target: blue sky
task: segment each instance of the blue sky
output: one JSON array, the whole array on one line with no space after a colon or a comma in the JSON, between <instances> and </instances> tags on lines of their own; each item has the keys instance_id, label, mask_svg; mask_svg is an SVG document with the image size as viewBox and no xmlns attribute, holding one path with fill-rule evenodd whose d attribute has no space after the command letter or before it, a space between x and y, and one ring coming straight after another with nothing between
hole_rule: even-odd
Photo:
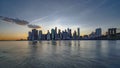
<instances>
[{"instance_id":1,"label":"blue sky","mask_svg":"<svg viewBox=\"0 0 120 68\"><path fill-rule=\"evenodd\" d=\"M114 27L115 27L119 28L120 22L120 0L0 0L0 16L3 16L13 18L17 18L29 21L32 24L40 25L42 30L47 31L47 30L55 27L56 26L61 29L63 29L68 28L68 27L73 29L73 30L80 26L81 30L81 33L84 34L89 34L90 32L96 30L94 29L100 27L104 30L103 32L107 30L107 28ZM13 33L15 31L19 33L27 33L30 29L25 26L23 26L12 24L7 24L3 22L0 22L0 32L3 33L4 33L4 30L8 31L11 33Z\"/></svg>"}]
</instances>

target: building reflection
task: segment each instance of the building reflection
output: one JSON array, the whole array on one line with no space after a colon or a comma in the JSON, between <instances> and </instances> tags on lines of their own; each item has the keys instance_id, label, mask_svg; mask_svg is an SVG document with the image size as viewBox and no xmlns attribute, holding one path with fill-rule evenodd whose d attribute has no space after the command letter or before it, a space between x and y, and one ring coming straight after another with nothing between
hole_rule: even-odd
<instances>
[{"instance_id":1,"label":"building reflection","mask_svg":"<svg viewBox=\"0 0 120 68\"><path fill-rule=\"evenodd\" d=\"M37 41L29 41L28 44L31 45L37 45Z\"/></svg>"},{"instance_id":2,"label":"building reflection","mask_svg":"<svg viewBox=\"0 0 120 68\"><path fill-rule=\"evenodd\" d=\"M50 41L45 41L47 44L56 45L60 45L58 46L63 45L67 45L72 46L70 45L76 46L80 46L80 40L73 41L69 40L61 41L62 40L56 41L57 40L52 40ZM34 45L43 44L44 41L30 41L27 43L30 45ZM101 42L96 42L99 43Z\"/></svg>"},{"instance_id":3,"label":"building reflection","mask_svg":"<svg viewBox=\"0 0 120 68\"><path fill-rule=\"evenodd\" d=\"M61 45L61 41L62 40L58 41L58 45L60 46Z\"/></svg>"},{"instance_id":4,"label":"building reflection","mask_svg":"<svg viewBox=\"0 0 120 68\"><path fill-rule=\"evenodd\" d=\"M78 39L78 46L80 46L80 41Z\"/></svg>"},{"instance_id":5,"label":"building reflection","mask_svg":"<svg viewBox=\"0 0 120 68\"><path fill-rule=\"evenodd\" d=\"M53 45L57 45L56 41L54 40L52 40L51 43Z\"/></svg>"},{"instance_id":6,"label":"building reflection","mask_svg":"<svg viewBox=\"0 0 120 68\"><path fill-rule=\"evenodd\" d=\"M38 59L39 58L36 58L38 53L38 49L39 51L37 44L38 46L38 42L36 41L29 41L29 55L28 60L32 60L31 59L34 61ZM27 62L30 63L32 62Z\"/></svg>"},{"instance_id":7,"label":"building reflection","mask_svg":"<svg viewBox=\"0 0 120 68\"><path fill-rule=\"evenodd\" d=\"M108 48L107 46L108 50L107 48L108 53L108 57L109 56L116 53L116 48L117 50L116 44L117 46L117 41L115 40L110 40L112 41L108 41Z\"/></svg>"},{"instance_id":8,"label":"building reflection","mask_svg":"<svg viewBox=\"0 0 120 68\"><path fill-rule=\"evenodd\" d=\"M39 41L40 44L42 44L42 41Z\"/></svg>"},{"instance_id":9,"label":"building reflection","mask_svg":"<svg viewBox=\"0 0 120 68\"><path fill-rule=\"evenodd\" d=\"M68 41L68 45L71 46L72 45L71 41Z\"/></svg>"},{"instance_id":10,"label":"building reflection","mask_svg":"<svg viewBox=\"0 0 120 68\"><path fill-rule=\"evenodd\" d=\"M45 41L31 42L33 41L29 42L30 43L28 44L32 46L29 46L29 47L30 51L29 54L30 52L30 58L33 58L35 60L39 59L38 56L45 60L48 59L52 59L49 57L53 57L57 56L57 59L60 60L61 60L61 57L66 56L66 57L72 55L79 54L80 50L79 44L80 46L80 41L76 40L76 41L67 40L59 41L52 40L54 41ZM38 57L35 57L36 56Z\"/></svg>"},{"instance_id":11,"label":"building reflection","mask_svg":"<svg viewBox=\"0 0 120 68\"><path fill-rule=\"evenodd\" d=\"M101 57L102 55L102 47L101 49L102 45L101 43L103 42L101 40L97 40L96 42L95 40L95 44L96 48L95 49L96 51L94 57L95 55L94 59L97 55L97 57ZM96 57L96 59L97 59L97 58Z\"/></svg>"},{"instance_id":12,"label":"building reflection","mask_svg":"<svg viewBox=\"0 0 120 68\"><path fill-rule=\"evenodd\" d=\"M73 41L69 40L62 41L60 40L58 41L54 40L50 40L52 41L47 41L47 44L56 45L67 45L71 46L72 45L76 46L80 46L80 40ZM43 44L44 41L41 41L36 42L30 41L29 44L32 45L37 45L38 42L40 43L38 44ZM50 42L51 42L51 43L50 44Z\"/></svg>"}]
</instances>

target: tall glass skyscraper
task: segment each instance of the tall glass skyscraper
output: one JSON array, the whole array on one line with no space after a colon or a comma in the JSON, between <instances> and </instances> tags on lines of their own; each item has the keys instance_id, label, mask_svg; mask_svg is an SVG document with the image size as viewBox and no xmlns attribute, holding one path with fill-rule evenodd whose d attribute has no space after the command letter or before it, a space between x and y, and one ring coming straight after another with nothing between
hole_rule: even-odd
<instances>
[{"instance_id":1,"label":"tall glass skyscraper","mask_svg":"<svg viewBox=\"0 0 120 68\"><path fill-rule=\"evenodd\" d=\"M78 37L80 37L80 28L77 28L78 35L77 33Z\"/></svg>"},{"instance_id":2,"label":"tall glass skyscraper","mask_svg":"<svg viewBox=\"0 0 120 68\"><path fill-rule=\"evenodd\" d=\"M100 37L102 35L102 31L101 28L97 28L95 31L95 33L96 37Z\"/></svg>"},{"instance_id":3,"label":"tall glass skyscraper","mask_svg":"<svg viewBox=\"0 0 120 68\"><path fill-rule=\"evenodd\" d=\"M51 32L52 40L56 39L55 38L55 30L53 29L51 29Z\"/></svg>"}]
</instances>

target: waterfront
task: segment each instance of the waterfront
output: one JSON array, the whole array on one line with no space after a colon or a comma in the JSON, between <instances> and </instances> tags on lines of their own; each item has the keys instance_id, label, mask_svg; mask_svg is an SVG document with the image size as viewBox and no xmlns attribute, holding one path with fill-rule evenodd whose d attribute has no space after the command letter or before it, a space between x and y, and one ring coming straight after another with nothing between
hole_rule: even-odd
<instances>
[{"instance_id":1,"label":"waterfront","mask_svg":"<svg viewBox=\"0 0 120 68\"><path fill-rule=\"evenodd\" d=\"M78 40L74 41L70 41L64 40L66 41L38 41L37 43L33 42L25 41L0 41L0 68L120 68L120 41L112 41L102 40L104 41L99 40L95 41L96 40L88 40L80 41Z\"/></svg>"}]
</instances>

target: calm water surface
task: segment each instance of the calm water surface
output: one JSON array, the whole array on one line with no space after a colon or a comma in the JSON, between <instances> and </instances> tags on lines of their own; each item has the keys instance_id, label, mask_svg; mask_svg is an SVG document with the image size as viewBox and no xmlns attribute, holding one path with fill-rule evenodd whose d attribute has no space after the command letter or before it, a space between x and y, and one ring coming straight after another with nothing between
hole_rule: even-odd
<instances>
[{"instance_id":1,"label":"calm water surface","mask_svg":"<svg viewBox=\"0 0 120 68\"><path fill-rule=\"evenodd\" d=\"M39 41L36 43L31 42L27 41L0 41L0 68L120 68L120 41Z\"/></svg>"}]
</instances>

